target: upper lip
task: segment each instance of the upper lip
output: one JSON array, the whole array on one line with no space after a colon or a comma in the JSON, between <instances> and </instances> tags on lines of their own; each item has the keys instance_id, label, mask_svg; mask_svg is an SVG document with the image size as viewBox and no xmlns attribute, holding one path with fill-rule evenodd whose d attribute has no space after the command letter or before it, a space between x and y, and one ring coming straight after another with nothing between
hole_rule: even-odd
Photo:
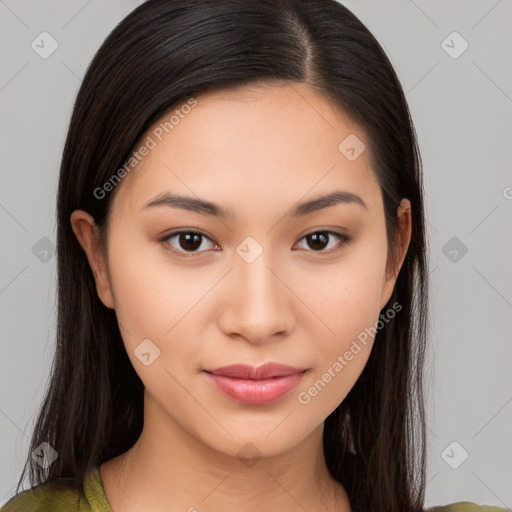
<instances>
[{"instance_id":1,"label":"upper lip","mask_svg":"<svg viewBox=\"0 0 512 512\"><path fill-rule=\"evenodd\" d=\"M276 377L286 376L302 372L307 369L303 368L293 367L277 363L271 362L257 367L245 364L235 364L217 368L204 370L208 373L242 379L261 380Z\"/></svg>"}]
</instances>

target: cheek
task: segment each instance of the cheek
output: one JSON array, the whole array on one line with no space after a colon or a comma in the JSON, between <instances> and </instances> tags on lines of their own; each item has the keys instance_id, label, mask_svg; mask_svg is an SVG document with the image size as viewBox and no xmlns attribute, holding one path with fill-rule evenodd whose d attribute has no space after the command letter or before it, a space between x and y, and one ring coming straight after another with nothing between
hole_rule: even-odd
<instances>
[{"instance_id":1,"label":"cheek","mask_svg":"<svg viewBox=\"0 0 512 512\"><path fill-rule=\"evenodd\" d=\"M161 365L184 372L197 366L197 354L199 349L195 343L196 339L201 339L200 332L204 325L202 321L209 314L204 311L205 297L219 279L218 272L207 271L199 278L199 270L191 267L179 266L172 262L164 249L145 240L135 243L132 236L120 237L112 241L109 251L110 269L116 305L116 313L121 333L129 356L142 379L146 369L136 357L139 345L148 338L160 351L157 367Z\"/></svg>"},{"instance_id":2,"label":"cheek","mask_svg":"<svg viewBox=\"0 0 512 512\"><path fill-rule=\"evenodd\" d=\"M179 383L184 381L183 375L195 368L194 356L197 357L197 352L189 341L196 338L194 331L198 324L191 322L194 311L187 314L207 291L194 289L201 286L169 264L165 264L159 257L154 258L160 249L146 244L144 251L134 248L127 249L127 244L120 240L111 244L110 257L112 283L116 304L116 315L126 351L133 367L149 393L163 404L172 396L173 400L172 406L182 411L190 409L190 398ZM200 411L193 408L189 414L198 414L197 421L204 420Z\"/></svg>"},{"instance_id":3,"label":"cheek","mask_svg":"<svg viewBox=\"0 0 512 512\"><path fill-rule=\"evenodd\" d=\"M339 347L348 342L366 328L372 325L377 321L380 310L385 264L385 252L374 247L372 251L356 251L346 260L335 266L318 270L311 277L307 277L301 286L303 296L307 298L307 302L323 325L320 338L324 340L329 347Z\"/></svg>"},{"instance_id":4,"label":"cheek","mask_svg":"<svg viewBox=\"0 0 512 512\"><path fill-rule=\"evenodd\" d=\"M177 291L181 286L172 275L165 275L171 268L156 264L154 255L161 249L157 246L155 247L146 240L138 240L133 236L129 237L125 236L119 236L112 240L109 250L110 271L116 306L116 313L122 335L129 352L146 338L154 340L159 346L167 333L184 313L183 309L186 298L183 293Z\"/></svg>"},{"instance_id":5,"label":"cheek","mask_svg":"<svg viewBox=\"0 0 512 512\"><path fill-rule=\"evenodd\" d=\"M316 403L312 407L320 414L327 415L341 402L356 382L366 364L372 348L379 318L386 253L385 245L362 248L361 244L361 251L355 251L341 264L335 273L332 268L315 273L314 284L308 279L303 285L302 289L320 323L316 320L310 325L311 337L314 341L314 365L312 374L299 391L303 393L297 397L300 404Z\"/></svg>"}]
</instances>

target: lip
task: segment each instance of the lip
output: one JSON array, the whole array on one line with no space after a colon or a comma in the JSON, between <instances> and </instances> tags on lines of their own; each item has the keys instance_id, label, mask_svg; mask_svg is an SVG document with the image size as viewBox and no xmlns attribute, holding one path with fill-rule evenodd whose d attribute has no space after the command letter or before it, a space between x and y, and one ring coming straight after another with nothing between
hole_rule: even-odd
<instances>
[{"instance_id":1,"label":"lip","mask_svg":"<svg viewBox=\"0 0 512 512\"><path fill-rule=\"evenodd\" d=\"M213 374L242 379L259 380L287 376L305 371L305 368L294 367L277 363L271 362L257 367L245 364L235 364L213 369L207 369L203 371Z\"/></svg>"},{"instance_id":2,"label":"lip","mask_svg":"<svg viewBox=\"0 0 512 512\"><path fill-rule=\"evenodd\" d=\"M247 404L269 404L279 399L296 386L303 377L307 369L288 366L275 363L268 363L259 367L243 364L236 364L203 371L211 383L220 391L236 401Z\"/></svg>"}]
</instances>

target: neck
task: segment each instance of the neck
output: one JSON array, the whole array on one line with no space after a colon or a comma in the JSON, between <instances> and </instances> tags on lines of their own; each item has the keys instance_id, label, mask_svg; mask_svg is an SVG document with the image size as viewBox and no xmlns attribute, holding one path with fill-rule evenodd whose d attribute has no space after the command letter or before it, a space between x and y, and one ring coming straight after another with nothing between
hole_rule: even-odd
<instances>
[{"instance_id":1,"label":"neck","mask_svg":"<svg viewBox=\"0 0 512 512\"><path fill-rule=\"evenodd\" d=\"M350 512L350 506L348 496L342 485L332 478L326 466L322 445L323 423L296 446L286 452L267 457L260 457L254 444L245 444L239 456L233 456L220 452L205 444L165 416L165 421L149 410L157 405L146 404L145 421L142 434L132 448L123 454L102 464L100 470L106 494L114 512L134 512L142 510L162 511L217 512L228 510L242 510L250 512L296 511L300 510L320 512Z\"/></svg>"}]
</instances>

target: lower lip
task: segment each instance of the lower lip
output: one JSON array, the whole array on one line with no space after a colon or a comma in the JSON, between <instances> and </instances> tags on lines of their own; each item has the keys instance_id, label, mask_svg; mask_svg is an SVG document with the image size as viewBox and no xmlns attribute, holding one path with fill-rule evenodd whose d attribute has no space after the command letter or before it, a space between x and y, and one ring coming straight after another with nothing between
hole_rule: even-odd
<instances>
[{"instance_id":1,"label":"lower lip","mask_svg":"<svg viewBox=\"0 0 512 512\"><path fill-rule=\"evenodd\" d=\"M235 378L220 375L216 375L205 372L210 381L223 393L236 401L247 404L269 404L279 399L298 384L306 372L303 372L286 376L259 380L254 380Z\"/></svg>"}]
</instances>

